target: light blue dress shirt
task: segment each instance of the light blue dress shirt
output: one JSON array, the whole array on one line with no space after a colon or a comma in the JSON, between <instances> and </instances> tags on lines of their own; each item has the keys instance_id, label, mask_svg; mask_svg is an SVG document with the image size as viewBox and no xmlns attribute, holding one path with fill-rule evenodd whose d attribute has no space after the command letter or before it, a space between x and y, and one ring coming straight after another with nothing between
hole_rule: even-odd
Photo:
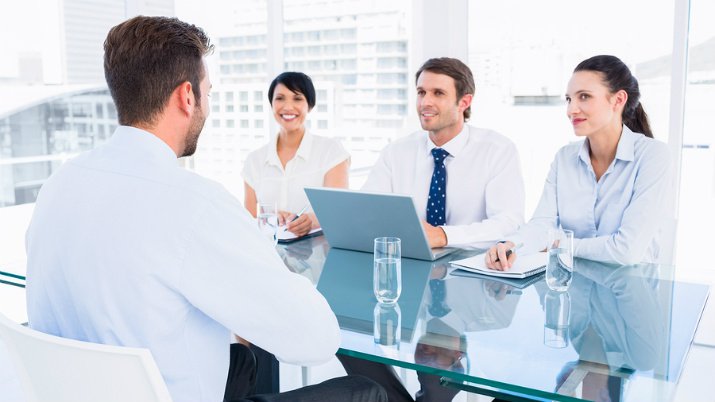
<instances>
[{"instance_id":1,"label":"light blue dress shirt","mask_svg":"<svg viewBox=\"0 0 715 402\"><path fill-rule=\"evenodd\" d=\"M68 338L105 344L149 348L175 402L222 401L229 367L229 345L232 332L275 354L279 360L296 364L316 364L330 359L337 350L340 336L337 321L325 299L306 278L290 272L283 264L271 243L260 234L254 221L239 202L221 186L180 167L172 149L153 134L131 127L120 126L107 143L66 163L42 186L27 235L27 301L30 327L44 332Z\"/></svg>"},{"instance_id":2,"label":"light blue dress shirt","mask_svg":"<svg viewBox=\"0 0 715 402\"><path fill-rule=\"evenodd\" d=\"M541 198L532 219L515 234L505 238L517 244L523 243L522 254L545 249L548 229L559 226L574 231L574 256L583 258L620 264L633 264L644 261L655 261L658 256L658 241L660 228L666 213L665 199L670 181L670 159L667 145L638 133L634 133L625 125L618 144L615 158L598 182L590 160L588 139L569 144L560 149L551 165Z\"/></svg>"}]
</instances>

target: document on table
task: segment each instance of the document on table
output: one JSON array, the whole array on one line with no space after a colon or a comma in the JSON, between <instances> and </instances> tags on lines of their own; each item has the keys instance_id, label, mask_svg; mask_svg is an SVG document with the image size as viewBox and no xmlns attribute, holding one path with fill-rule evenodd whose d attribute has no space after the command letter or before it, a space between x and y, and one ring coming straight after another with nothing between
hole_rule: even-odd
<instances>
[{"instance_id":1,"label":"document on table","mask_svg":"<svg viewBox=\"0 0 715 402\"><path fill-rule=\"evenodd\" d=\"M480 254L464 259L452 261L450 263L460 269L485 275L491 276L511 278L525 278L543 272L546 267L548 257L546 252L540 252L526 255L519 255L511 268L506 271L493 270L486 267L485 260L485 253Z\"/></svg>"},{"instance_id":2,"label":"document on table","mask_svg":"<svg viewBox=\"0 0 715 402\"><path fill-rule=\"evenodd\" d=\"M323 234L322 228L313 229L307 234L303 236L298 237L293 233L287 230L285 230L281 227L276 235L279 243L284 244L289 243L311 237L319 236Z\"/></svg>"}]
</instances>

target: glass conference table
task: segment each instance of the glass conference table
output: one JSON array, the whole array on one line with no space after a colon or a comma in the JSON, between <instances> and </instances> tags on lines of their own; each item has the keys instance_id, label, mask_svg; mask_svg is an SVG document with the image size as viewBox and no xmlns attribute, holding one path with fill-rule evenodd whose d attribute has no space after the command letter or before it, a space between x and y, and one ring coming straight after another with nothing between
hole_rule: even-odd
<instances>
[{"instance_id":1,"label":"glass conference table","mask_svg":"<svg viewBox=\"0 0 715 402\"><path fill-rule=\"evenodd\" d=\"M541 275L520 281L505 281L455 270L448 261L474 255L477 251L461 251L433 262L402 258L402 294L396 306L382 306L376 303L372 288L373 254L329 248L323 236L278 246L279 253L290 269L311 279L326 298L338 318L342 334L341 354L432 374L441 385L509 400L559 400L664 401L671 400L709 293L709 286L674 281L674 266L648 264L617 266L576 259L572 285L566 293L550 291Z\"/></svg>"}]
</instances>

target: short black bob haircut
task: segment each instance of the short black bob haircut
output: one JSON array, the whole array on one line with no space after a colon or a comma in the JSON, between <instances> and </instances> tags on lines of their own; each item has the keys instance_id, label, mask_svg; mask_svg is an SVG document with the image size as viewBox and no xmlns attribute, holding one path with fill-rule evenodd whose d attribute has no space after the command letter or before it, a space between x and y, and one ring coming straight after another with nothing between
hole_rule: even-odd
<instances>
[{"instance_id":1,"label":"short black bob haircut","mask_svg":"<svg viewBox=\"0 0 715 402\"><path fill-rule=\"evenodd\" d=\"M272 102L275 88L278 84L282 84L291 91L295 93L299 93L305 96L307 102L310 110L312 110L316 103L316 92L314 86L310 77L303 73L299 72L284 72L277 76L271 83L268 92L269 102L272 106Z\"/></svg>"}]
</instances>

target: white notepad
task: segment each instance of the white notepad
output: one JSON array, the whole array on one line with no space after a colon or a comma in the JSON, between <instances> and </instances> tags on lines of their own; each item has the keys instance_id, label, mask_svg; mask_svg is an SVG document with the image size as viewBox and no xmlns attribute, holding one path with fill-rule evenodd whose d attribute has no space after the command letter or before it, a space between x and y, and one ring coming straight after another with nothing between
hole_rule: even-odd
<instances>
[{"instance_id":1,"label":"white notepad","mask_svg":"<svg viewBox=\"0 0 715 402\"><path fill-rule=\"evenodd\" d=\"M464 259L452 261L450 263L460 269L485 275L512 278L525 278L543 272L546 267L548 257L546 252L541 252L525 255L519 255L512 267L507 271L500 271L487 268L485 264L485 253L480 254Z\"/></svg>"}]
</instances>

